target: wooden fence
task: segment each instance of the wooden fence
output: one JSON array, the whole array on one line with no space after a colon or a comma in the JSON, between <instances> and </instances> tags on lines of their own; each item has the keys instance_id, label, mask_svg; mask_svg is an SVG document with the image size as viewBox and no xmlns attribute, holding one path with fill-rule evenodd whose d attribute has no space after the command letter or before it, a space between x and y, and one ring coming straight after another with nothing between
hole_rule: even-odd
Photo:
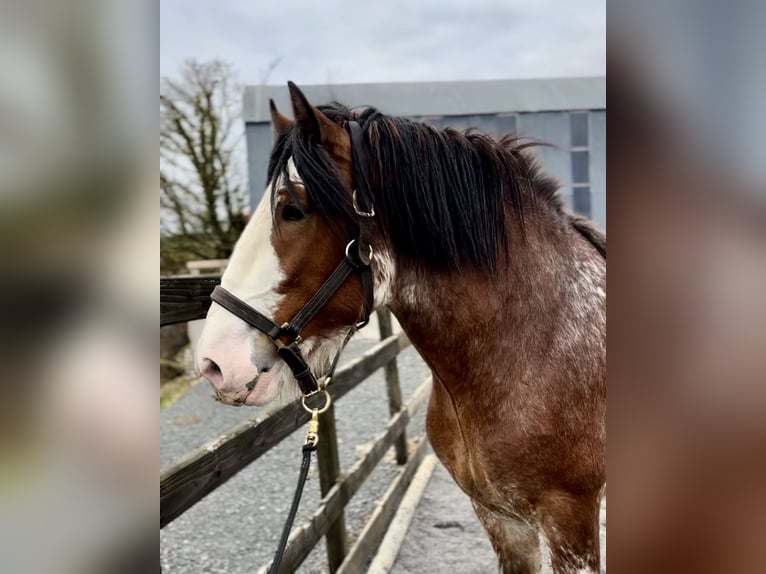
<instances>
[{"instance_id":1,"label":"wooden fence","mask_svg":"<svg viewBox=\"0 0 766 574\"><path fill-rule=\"evenodd\" d=\"M383 310L377 313L381 340L375 347L338 369L328 390L334 403L381 367L385 369L386 387L391 418L363 457L343 473L340 468L333 406L320 417L320 438L316 458L319 471L322 500L308 522L293 528L279 573L293 573L321 539L326 538L328 568L331 573L355 574L361 571L378 546L428 447L424 436L412 442L409 452L405 433L407 424L430 395L431 379L427 379L406 402L402 402L396 356L410 344L405 334L393 334L390 312ZM160 472L161 529L294 431L303 428L310 416L296 401L279 409L263 420L252 420L244 422L203 446L191 451ZM220 281L214 277L193 276L161 279L161 326L203 318L210 304L209 294ZM353 545L349 546L344 518L345 507L391 446L395 449L397 462L401 467ZM271 564L266 564L259 572L266 573Z\"/></svg>"}]
</instances>

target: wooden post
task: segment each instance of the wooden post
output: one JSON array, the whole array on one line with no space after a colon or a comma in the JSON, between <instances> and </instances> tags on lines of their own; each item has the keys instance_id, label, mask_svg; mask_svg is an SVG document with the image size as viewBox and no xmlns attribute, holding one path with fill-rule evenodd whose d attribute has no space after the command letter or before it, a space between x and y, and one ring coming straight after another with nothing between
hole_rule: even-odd
<instances>
[{"instance_id":1,"label":"wooden post","mask_svg":"<svg viewBox=\"0 0 766 574\"><path fill-rule=\"evenodd\" d=\"M392 416L399 412L402 406L402 399L398 369L396 357L385 365L385 375L390 415ZM381 339L385 339L393 334L391 314L387 307L377 311L378 320ZM404 465L407 461L407 442L405 430L395 442L396 459L398 465Z\"/></svg>"},{"instance_id":2,"label":"wooden post","mask_svg":"<svg viewBox=\"0 0 766 574\"><path fill-rule=\"evenodd\" d=\"M333 404L329 409L320 416L319 435L319 441L317 447L317 460L319 472L321 493L323 498L340 478L340 466L337 443L337 437ZM348 551L348 544L347 540L344 514L342 513L329 527L326 534L326 542L329 573L334 573L342 563Z\"/></svg>"}]
</instances>

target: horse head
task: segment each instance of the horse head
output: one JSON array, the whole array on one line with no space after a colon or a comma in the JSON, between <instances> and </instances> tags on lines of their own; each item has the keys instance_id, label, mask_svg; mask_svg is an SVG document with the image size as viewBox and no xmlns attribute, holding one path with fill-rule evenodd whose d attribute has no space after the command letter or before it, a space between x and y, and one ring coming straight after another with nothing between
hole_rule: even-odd
<instances>
[{"instance_id":1,"label":"horse head","mask_svg":"<svg viewBox=\"0 0 766 574\"><path fill-rule=\"evenodd\" d=\"M220 285L276 325L286 325L303 309L343 260L359 233L358 208L355 213L352 147L347 116L327 114L309 103L305 96L293 83L288 83L295 120L288 119L270 102L275 141L269 164L267 187L258 207L236 244ZM233 405L263 405L277 399L287 400L299 396L299 388L291 371L279 352L280 346L294 341L311 371L320 375L358 321L370 312L360 274L351 273L300 332L300 336L287 340L282 335L270 337L216 303L211 306L196 352L198 370L212 384L218 400Z\"/></svg>"}]
</instances>

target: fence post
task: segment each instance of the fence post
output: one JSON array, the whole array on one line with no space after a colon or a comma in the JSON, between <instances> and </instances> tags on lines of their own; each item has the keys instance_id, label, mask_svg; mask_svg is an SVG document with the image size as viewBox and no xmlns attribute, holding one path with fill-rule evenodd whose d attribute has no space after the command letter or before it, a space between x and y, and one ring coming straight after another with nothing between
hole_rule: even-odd
<instances>
[{"instance_id":1,"label":"fence post","mask_svg":"<svg viewBox=\"0 0 766 574\"><path fill-rule=\"evenodd\" d=\"M399 412L402 406L402 399L397 361L397 357L394 357L384 368L390 415L392 416ZM385 339L393 334L391 314L387 307L378 310L377 313L381 340ZM397 464L404 465L407 461L407 445L406 432L403 430L401 434L394 443L395 447Z\"/></svg>"},{"instance_id":2,"label":"fence post","mask_svg":"<svg viewBox=\"0 0 766 574\"><path fill-rule=\"evenodd\" d=\"M338 480L340 476L340 465L338 452L334 408L332 404L329 409L319 417L320 439L317 446L317 460L319 472L321 495L325 496ZM342 563L348 551L344 513L341 513L339 517L331 524L325 535L326 541L328 565L330 574L334 573Z\"/></svg>"}]
</instances>

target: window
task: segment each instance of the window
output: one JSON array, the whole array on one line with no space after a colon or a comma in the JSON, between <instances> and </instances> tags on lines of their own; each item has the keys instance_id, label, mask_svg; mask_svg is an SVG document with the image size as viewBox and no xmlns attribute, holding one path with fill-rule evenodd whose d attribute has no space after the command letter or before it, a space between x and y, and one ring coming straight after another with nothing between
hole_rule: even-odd
<instances>
[{"instance_id":1,"label":"window","mask_svg":"<svg viewBox=\"0 0 766 574\"><path fill-rule=\"evenodd\" d=\"M470 120L471 116L447 116L442 123L441 127L450 127L461 130L465 130L473 126Z\"/></svg>"},{"instance_id":2,"label":"window","mask_svg":"<svg viewBox=\"0 0 766 574\"><path fill-rule=\"evenodd\" d=\"M481 115L477 115L469 116L468 119L469 127L477 129L494 137L496 136L496 124L494 115L489 115L483 114Z\"/></svg>"},{"instance_id":3,"label":"window","mask_svg":"<svg viewBox=\"0 0 766 574\"><path fill-rule=\"evenodd\" d=\"M573 208L575 212L589 218L591 217L591 201L590 186L577 186L573 188Z\"/></svg>"},{"instance_id":4,"label":"window","mask_svg":"<svg viewBox=\"0 0 766 574\"><path fill-rule=\"evenodd\" d=\"M496 126L497 136L501 137L509 133L516 133L517 116L514 114L512 115L500 115L496 116Z\"/></svg>"},{"instance_id":5,"label":"window","mask_svg":"<svg viewBox=\"0 0 766 574\"><path fill-rule=\"evenodd\" d=\"M571 152L572 174L572 180L573 184L589 184L589 150L575 150Z\"/></svg>"},{"instance_id":6,"label":"window","mask_svg":"<svg viewBox=\"0 0 766 574\"><path fill-rule=\"evenodd\" d=\"M440 128L444 126L444 116L424 116L418 120L437 128Z\"/></svg>"},{"instance_id":7,"label":"window","mask_svg":"<svg viewBox=\"0 0 766 574\"><path fill-rule=\"evenodd\" d=\"M570 125L571 147L574 148L589 148L588 112L576 112L574 113L570 113Z\"/></svg>"},{"instance_id":8,"label":"window","mask_svg":"<svg viewBox=\"0 0 766 574\"><path fill-rule=\"evenodd\" d=\"M572 207L575 212L587 217L591 216L590 167L589 132L589 116L587 110L569 113L570 126L572 193Z\"/></svg>"}]
</instances>

